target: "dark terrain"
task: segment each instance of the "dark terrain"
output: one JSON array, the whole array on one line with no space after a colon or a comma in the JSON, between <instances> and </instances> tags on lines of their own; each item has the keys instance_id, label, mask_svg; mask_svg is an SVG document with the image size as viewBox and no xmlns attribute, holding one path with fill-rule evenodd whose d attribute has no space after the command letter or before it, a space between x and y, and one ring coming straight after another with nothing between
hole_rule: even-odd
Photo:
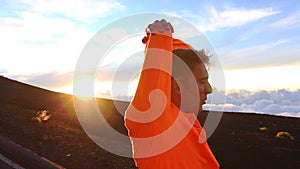
<instances>
[{"instance_id":1,"label":"dark terrain","mask_svg":"<svg viewBox=\"0 0 300 169\"><path fill-rule=\"evenodd\" d=\"M74 108L72 96L54 92L20 83L0 76L0 135L8 138L26 148L66 168L79 169L99 168L112 169L122 169L135 168L132 158L121 157L110 153L98 146L85 134L78 121ZM220 164L222 169L293 169L300 168L300 118L285 117L248 113L233 113L228 112L224 113L217 129L208 141L214 153ZM123 117L119 114L114 106L113 101L104 99L98 99L99 106L104 116L113 128L126 135L126 130L123 124ZM31 119L38 111L43 109L47 109L51 115L50 119L44 122L39 123ZM290 133L295 139L285 138L275 138L278 131L285 131ZM199 120L203 123L208 112L205 112L199 116ZM124 111L128 103L124 102L120 102L124 107ZM267 131L261 131L259 127L266 127Z\"/></svg>"}]
</instances>

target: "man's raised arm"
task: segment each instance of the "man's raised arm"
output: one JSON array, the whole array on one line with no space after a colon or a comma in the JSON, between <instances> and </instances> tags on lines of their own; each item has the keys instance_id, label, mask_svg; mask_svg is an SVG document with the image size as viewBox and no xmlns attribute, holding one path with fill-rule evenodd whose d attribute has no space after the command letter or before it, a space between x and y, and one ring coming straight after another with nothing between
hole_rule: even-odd
<instances>
[{"instance_id":1,"label":"man's raised arm","mask_svg":"<svg viewBox=\"0 0 300 169\"><path fill-rule=\"evenodd\" d=\"M164 110L166 106L170 106L171 102L171 85L172 63L172 37L173 29L170 23L168 23L164 20L156 21L152 24L148 25L146 31L147 35L145 43L146 43L145 55L145 59L139 82L136 93L126 113L127 120L133 121L139 123L147 123L152 121L159 117Z\"/></svg>"}]
</instances>

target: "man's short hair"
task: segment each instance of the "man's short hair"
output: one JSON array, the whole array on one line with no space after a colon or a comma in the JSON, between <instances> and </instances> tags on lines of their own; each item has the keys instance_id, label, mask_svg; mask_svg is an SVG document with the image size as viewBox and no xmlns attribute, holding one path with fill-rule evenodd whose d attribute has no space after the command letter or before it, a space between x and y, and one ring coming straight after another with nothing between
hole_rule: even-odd
<instances>
[{"instance_id":1,"label":"man's short hair","mask_svg":"<svg viewBox=\"0 0 300 169\"><path fill-rule=\"evenodd\" d=\"M209 65L209 57L203 49L198 51L197 50L187 49L174 49L173 52L173 62L172 76L175 77L185 76L185 72L182 67L182 62L178 61L181 60L188 66L188 68L192 71L193 71L195 66L199 64ZM177 57L177 59L174 58L175 57Z\"/></svg>"}]
</instances>

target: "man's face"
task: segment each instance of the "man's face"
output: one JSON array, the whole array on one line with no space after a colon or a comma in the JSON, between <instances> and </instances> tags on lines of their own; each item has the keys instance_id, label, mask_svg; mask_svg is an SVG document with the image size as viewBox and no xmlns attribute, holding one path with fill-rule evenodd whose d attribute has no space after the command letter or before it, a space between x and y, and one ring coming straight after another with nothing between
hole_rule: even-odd
<instances>
[{"instance_id":1,"label":"man's face","mask_svg":"<svg viewBox=\"0 0 300 169\"><path fill-rule=\"evenodd\" d=\"M208 73L205 66L203 64L199 64L195 66L193 71L194 77L196 81L198 89L198 91L200 99L199 108L198 112L202 112L203 109L202 108L203 105L206 104L207 96L208 94L212 93L212 88L208 80Z\"/></svg>"},{"instance_id":2,"label":"man's face","mask_svg":"<svg viewBox=\"0 0 300 169\"><path fill-rule=\"evenodd\" d=\"M188 113L192 113L196 109L195 105L199 104L198 111L200 114L202 111L202 106L206 103L207 95L213 92L210 84L208 81L208 73L205 66L202 64L197 64L192 71L194 76L189 78L184 78L184 80L180 78L176 79L178 80L177 82L181 83L181 89L180 87L176 89L174 89L173 88L174 93L179 93L173 95L173 99L175 104L181 109L181 111ZM178 92L174 91L175 90L179 91Z\"/></svg>"}]
</instances>

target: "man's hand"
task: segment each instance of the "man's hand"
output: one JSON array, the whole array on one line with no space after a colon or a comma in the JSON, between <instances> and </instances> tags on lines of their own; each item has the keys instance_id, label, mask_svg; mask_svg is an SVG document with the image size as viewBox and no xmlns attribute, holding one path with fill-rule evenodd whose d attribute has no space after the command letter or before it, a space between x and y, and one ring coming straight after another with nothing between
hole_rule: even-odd
<instances>
[{"instance_id":1,"label":"man's hand","mask_svg":"<svg viewBox=\"0 0 300 169\"><path fill-rule=\"evenodd\" d=\"M147 38L146 35L141 42L146 43L148 40L150 34L160 34L165 35L171 37L172 37L172 33L174 33L174 30L171 24L164 19L163 19L160 21L157 20L151 24L148 25L146 29Z\"/></svg>"},{"instance_id":2,"label":"man's hand","mask_svg":"<svg viewBox=\"0 0 300 169\"><path fill-rule=\"evenodd\" d=\"M174 31L172 25L164 19L163 19L160 21L157 20L153 23L148 25L146 29L146 33L147 33L156 34L154 33L169 35L171 36Z\"/></svg>"}]
</instances>

